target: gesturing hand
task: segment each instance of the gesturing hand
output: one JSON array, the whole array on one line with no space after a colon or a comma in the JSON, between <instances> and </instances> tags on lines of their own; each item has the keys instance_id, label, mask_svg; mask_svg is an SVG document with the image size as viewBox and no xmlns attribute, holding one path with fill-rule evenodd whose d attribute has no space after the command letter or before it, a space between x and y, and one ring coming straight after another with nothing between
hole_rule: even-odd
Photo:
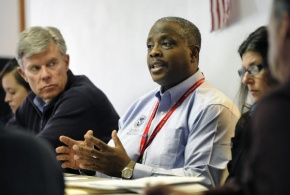
<instances>
[{"instance_id":1,"label":"gesturing hand","mask_svg":"<svg viewBox=\"0 0 290 195\"><path fill-rule=\"evenodd\" d=\"M78 161L74 159L74 157L76 154L75 150L72 149L74 145L85 146L90 147L94 147L85 141L77 141L66 136L60 136L59 140L68 146L61 146L56 148L56 153L58 153L57 158L57 160L62 161L64 161L61 166L63 168L80 169ZM93 131L91 130L90 129L87 133L87 135L89 135L93 136Z\"/></svg>"},{"instance_id":2,"label":"gesturing hand","mask_svg":"<svg viewBox=\"0 0 290 195\"><path fill-rule=\"evenodd\" d=\"M122 169L127 166L131 159L127 154L121 142L117 136L117 132L115 129L112 133L112 138L116 147L112 147L103 142L88 132L86 133L85 138L86 145L82 144L74 144L73 149L77 154L73 157L80 164L78 164L81 169L91 170L100 172L111 176L120 177ZM87 147L94 145L96 149L92 147Z\"/></svg>"}]
</instances>

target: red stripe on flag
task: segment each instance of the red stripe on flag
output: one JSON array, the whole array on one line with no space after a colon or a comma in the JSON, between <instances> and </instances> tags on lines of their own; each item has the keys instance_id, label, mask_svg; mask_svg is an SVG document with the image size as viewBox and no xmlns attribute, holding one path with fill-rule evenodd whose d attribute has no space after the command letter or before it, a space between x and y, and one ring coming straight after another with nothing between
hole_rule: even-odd
<instances>
[{"instance_id":1,"label":"red stripe on flag","mask_svg":"<svg viewBox=\"0 0 290 195\"><path fill-rule=\"evenodd\" d=\"M230 6L231 0L210 0L211 19L212 20L211 31L213 31L224 27L227 23L229 18L230 10Z\"/></svg>"},{"instance_id":2,"label":"red stripe on flag","mask_svg":"<svg viewBox=\"0 0 290 195\"><path fill-rule=\"evenodd\" d=\"M222 14L220 10L220 1L216 1L216 5L217 19L217 28L218 30L221 26L221 17L222 19L221 14Z\"/></svg>"},{"instance_id":3,"label":"red stripe on flag","mask_svg":"<svg viewBox=\"0 0 290 195\"><path fill-rule=\"evenodd\" d=\"M215 29L214 28L214 24L213 20L214 22L213 9L214 9L213 6L213 0L210 0L210 5L211 17L212 25L211 26L211 30Z\"/></svg>"}]
</instances>

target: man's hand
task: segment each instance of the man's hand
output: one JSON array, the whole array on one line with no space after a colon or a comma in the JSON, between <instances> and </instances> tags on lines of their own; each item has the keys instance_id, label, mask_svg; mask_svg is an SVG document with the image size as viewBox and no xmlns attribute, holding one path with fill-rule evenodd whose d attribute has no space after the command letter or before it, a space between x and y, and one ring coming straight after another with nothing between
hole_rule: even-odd
<instances>
[{"instance_id":1,"label":"man's hand","mask_svg":"<svg viewBox=\"0 0 290 195\"><path fill-rule=\"evenodd\" d=\"M112 138L116 147L112 147L103 142L88 132L87 132L85 136L85 141L86 145L82 144L72 144L75 152L74 159L78 162L77 165L82 169L97 171L108 175L117 177L121 177L121 172L129 163L131 159L127 154L121 142L117 136L117 132L115 129L112 133ZM87 147L93 145L96 147Z\"/></svg>"},{"instance_id":2,"label":"man's hand","mask_svg":"<svg viewBox=\"0 0 290 195\"><path fill-rule=\"evenodd\" d=\"M59 140L68 146L61 146L56 148L56 153L58 153L57 158L57 160L62 161L64 161L61 166L63 168L80 169L78 161L74 159L74 157L76 154L76 152L72 149L74 145L78 145L83 146L94 147L85 141L77 141L66 136L60 136ZM93 136L93 131L91 130L90 129L87 133L87 135L89 135Z\"/></svg>"}]
</instances>

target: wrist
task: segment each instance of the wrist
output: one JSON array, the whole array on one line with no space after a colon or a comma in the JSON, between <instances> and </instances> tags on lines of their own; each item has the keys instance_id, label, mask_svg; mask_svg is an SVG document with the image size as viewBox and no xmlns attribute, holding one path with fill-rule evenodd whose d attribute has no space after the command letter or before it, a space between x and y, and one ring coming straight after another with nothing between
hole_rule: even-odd
<instances>
[{"instance_id":1,"label":"wrist","mask_svg":"<svg viewBox=\"0 0 290 195\"><path fill-rule=\"evenodd\" d=\"M132 178L134 169L136 162L135 162L131 160L127 166L121 171L121 177L124 179L130 179Z\"/></svg>"}]
</instances>

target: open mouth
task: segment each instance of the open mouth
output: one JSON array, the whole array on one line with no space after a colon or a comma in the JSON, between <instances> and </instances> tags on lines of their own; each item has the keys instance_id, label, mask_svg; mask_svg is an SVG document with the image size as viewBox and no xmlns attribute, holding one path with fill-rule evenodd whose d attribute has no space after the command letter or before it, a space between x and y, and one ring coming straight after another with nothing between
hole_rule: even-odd
<instances>
[{"instance_id":1,"label":"open mouth","mask_svg":"<svg viewBox=\"0 0 290 195\"><path fill-rule=\"evenodd\" d=\"M151 69L159 68L165 66L162 64L153 64L152 66L151 64Z\"/></svg>"},{"instance_id":2,"label":"open mouth","mask_svg":"<svg viewBox=\"0 0 290 195\"><path fill-rule=\"evenodd\" d=\"M165 67L167 66L165 62L161 61L154 61L150 63L150 66L149 66L152 72L157 72L161 70Z\"/></svg>"}]
</instances>

